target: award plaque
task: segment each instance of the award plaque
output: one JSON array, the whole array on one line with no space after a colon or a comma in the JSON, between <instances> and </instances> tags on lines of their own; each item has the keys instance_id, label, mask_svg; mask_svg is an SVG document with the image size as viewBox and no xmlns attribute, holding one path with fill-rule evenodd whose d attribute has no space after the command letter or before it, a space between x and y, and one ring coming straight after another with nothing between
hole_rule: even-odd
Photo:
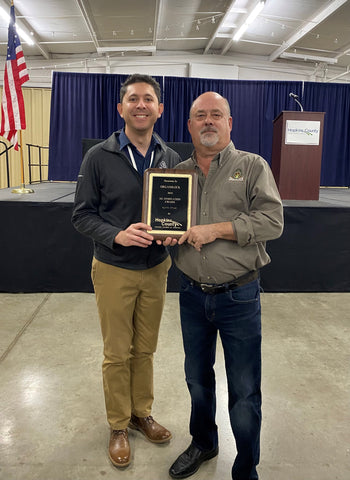
<instances>
[{"instance_id":1,"label":"award plaque","mask_svg":"<svg viewBox=\"0 0 350 480\"><path fill-rule=\"evenodd\" d=\"M168 169L150 168L145 171L144 176L142 221L153 228L149 233L156 239L164 240L167 237L178 238L196 223L197 189L197 173L193 170Z\"/></svg>"}]
</instances>

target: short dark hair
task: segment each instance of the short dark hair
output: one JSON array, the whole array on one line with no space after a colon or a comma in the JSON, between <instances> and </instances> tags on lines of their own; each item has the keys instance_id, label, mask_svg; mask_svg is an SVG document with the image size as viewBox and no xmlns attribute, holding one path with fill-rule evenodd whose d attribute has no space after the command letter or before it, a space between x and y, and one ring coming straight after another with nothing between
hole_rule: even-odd
<instances>
[{"instance_id":1,"label":"short dark hair","mask_svg":"<svg viewBox=\"0 0 350 480\"><path fill-rule=\"evenodd\" d=\"M121 104L126 93L127 89L128 86L135 83L146 83L152 86L156 95L158 99L159 103L161 103L161 89L159 83L152 77L148 75L140 74L136 73L129 76L122 85L120 89L120 102Z\"/></svg>"}]
</instances>

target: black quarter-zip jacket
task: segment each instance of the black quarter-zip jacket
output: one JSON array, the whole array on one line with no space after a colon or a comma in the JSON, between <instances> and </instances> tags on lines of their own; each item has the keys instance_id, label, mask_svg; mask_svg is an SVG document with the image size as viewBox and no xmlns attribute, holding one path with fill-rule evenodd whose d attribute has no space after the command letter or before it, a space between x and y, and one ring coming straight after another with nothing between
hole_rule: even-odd
<instances>
[{"instance_id":1,"label":"black quarter-zip jacket","mask_svg":"<svg viewBox=\"0 0 350 480\"><path fill-rule=\"evenodd\" d=\"M113 133L108 139L92 147L86 154L83 160L78 177L72 217L72 224L80 233L91 238L94 244L94 255L99 261L116 266L133 270L140 270L154 267L163 261L168 255L167 249L154 243L147 248L133 246L127 247L114 243L115 236L130 225L141 221L142 207L143 180L140 174L134 169L125 153L120 151L119 138L120 131ZM166 145L158 135L154 133L160 144L156 146L152 168L172 168L181 161L180 156Z\"/></svg>"}]
</instances>

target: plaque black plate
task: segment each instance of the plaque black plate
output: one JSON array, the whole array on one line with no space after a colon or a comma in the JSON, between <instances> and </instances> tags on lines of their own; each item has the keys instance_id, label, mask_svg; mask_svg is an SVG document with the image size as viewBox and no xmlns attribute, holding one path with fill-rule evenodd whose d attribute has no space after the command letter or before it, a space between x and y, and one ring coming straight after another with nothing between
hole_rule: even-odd
<instances>
[{"instance_id":1,"label":"plaque black plate","mask_svg":"<svg viewBox=\"0 0 350 480\"><path fill-rule=\"evenodd\" d=\"M152 231L148 232L156 239L164 239L167 237L179 238L182 234L195 224L196 220L197 190L197 173L193 170L162 169L152 168L146 170L144 174L142 221L152 227Z\"/></svg>"}]
</instances>

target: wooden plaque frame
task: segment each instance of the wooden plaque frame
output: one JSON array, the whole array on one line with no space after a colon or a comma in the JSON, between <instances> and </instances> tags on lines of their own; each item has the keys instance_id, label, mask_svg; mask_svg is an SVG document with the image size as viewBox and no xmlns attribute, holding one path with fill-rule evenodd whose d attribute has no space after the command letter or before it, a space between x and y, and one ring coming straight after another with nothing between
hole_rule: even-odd
<instances>
[{"instance_id":1,"label":"wooden plaque frame","mask_svg":"<svg viewBox=\"0 0 350 480\"><path fill-rule=\"evenodd\" d=\"M145 171L144 178L142 216L142 222L153 227L149 232L156 239L163 240L168 237L179 238L192 226L196 224L197 196L197 192L198 174L193 170L169 169L151 168Z\"/></svg>"}]
</instances>

